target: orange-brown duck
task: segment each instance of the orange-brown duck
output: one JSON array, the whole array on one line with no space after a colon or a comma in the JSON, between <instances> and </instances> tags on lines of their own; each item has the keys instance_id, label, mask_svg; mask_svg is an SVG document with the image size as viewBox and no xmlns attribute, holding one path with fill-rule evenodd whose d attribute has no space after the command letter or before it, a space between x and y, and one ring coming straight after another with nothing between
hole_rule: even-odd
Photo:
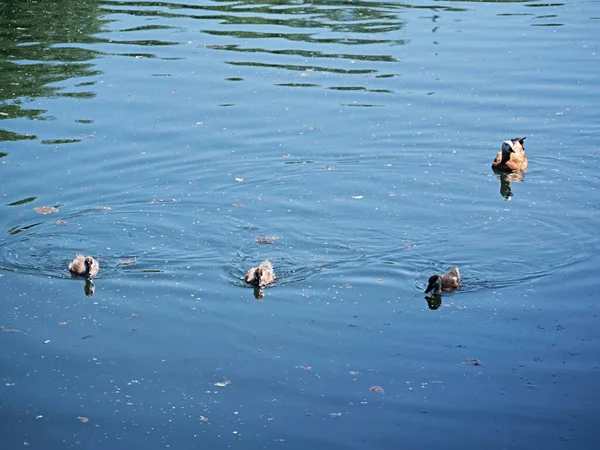
<instances>
[{"instance_id":1,"label":"orange-brown duck","mask_svg":"<svg viewBox=\"0 0 600 450\"><path fill-rule=\"evenodd\" d=\"M527 172L528 162L524 149L524 141L526 137L521 138L516 138L509 140L503 142L501 151L497 154L495 159L492 164L492 168L497 171L506 172L514 171Z\"/></svg>"},{"instance_id":2,"label":"orange-brown duck","mask_svg":"<svg viewBox=\"0 0 600 450\"><path fill-rule=\"evenodd\" d=\"M252 286L263 287L267 286L273 283L275 279L275 275L274 273L272 264L268 260L264 260L258 267L252 268L248 271L245 277L245 282L251 284Z\"/></svg>"},{"instance_id":3,"label":"orange-brown duck","mask_svg":"<svg viewBox=\"0 0 600 450\"><path fill-rule=\"evenodd\" d=\"M428 281L428 286L424 293L428 293L433 290L433 294L439 295L445 292L451 291L455 290L459 288L461 284L461 276L458 268L455 266L449 270L449 272L443 275L438 275L436 274L431 276Z\"/></svg>"},{"instance_id":4,"label":"orange-brown duck","mask_svg":"<svg viewBox=\"0 0 600 450\"><path fill-rule=\"evenodd\" d=\"M68 266L69 271L74 275L84 277L90 279L96 276L99 270L99 263L93 257L89 256L84 257L83 255L78 253L72 262Z\"/></svg>"}]
</instances>

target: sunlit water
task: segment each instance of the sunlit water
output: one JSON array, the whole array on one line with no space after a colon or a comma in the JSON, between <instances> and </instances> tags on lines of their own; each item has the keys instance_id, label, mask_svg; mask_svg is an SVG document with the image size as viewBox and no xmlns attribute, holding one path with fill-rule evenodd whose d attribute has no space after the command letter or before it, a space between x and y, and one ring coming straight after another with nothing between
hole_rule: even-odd
<instances>
[{"instance_id":1,"label":"sunlit water","mask_svg":"<svg viewBox=\"0 0 600 450\"><path fill-rule=\"evenodd\" d=\"M598 255L600 76L598 28L600 13L597 2L438 2L405 4L368 2L175 2L33 2L0 4L0 197L0 381L0 442L3 448L300 448L339 449L362 448L595 448L599 396ZM530 169L523 179L499 178L489 167L503 140L525 136ZM424 298L428 276L458 264L464 277L462 290L442 298ZM273 262L278 279L259 302L242 280L246 270L266 258ZM95 256L101 265L93 296L86 296L84 280L71 278L66 267L77 251Z\"/></svg>"}]
</instances>

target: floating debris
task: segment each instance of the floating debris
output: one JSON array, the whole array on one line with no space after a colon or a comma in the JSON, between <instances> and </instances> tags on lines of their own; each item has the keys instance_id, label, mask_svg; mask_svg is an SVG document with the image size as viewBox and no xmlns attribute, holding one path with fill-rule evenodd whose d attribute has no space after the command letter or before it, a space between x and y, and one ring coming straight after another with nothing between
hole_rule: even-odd
<instances>
[{"instance_id":1,"label":"floating debris","mask_svg":"<svg viewBox=\"0 0 600 450\"><path fill-rule=\"evenodd\" d=\"M299 365L301 366L296 366L296 368L303 369L308 371L312 370L312 367L310 366Z\"/></svg>"},{"instance_id":2,"label":"floating debris","mask_svg":"<svg viewBox=\"0 0 600 450\"><path fill-rule=\"evenodd\" d=\"M269 239L266 237L256 237L255 242L257 244L263 245L272 244L274 243L274 240L270 239Z\"/></svg>"},{"instance_id":3,"label":"floating debris","mask_svg":"<svg viewBox=\"0 0 600 450\"><path fill-rule=\"evenodd\" d=\"M199 418L199 421L202 422L206 422L208 421L208 417L207 419L206 417L201 415Z\"/></svg>"},{"instance_id":4,"label":"floating debris","mask_svg":"<svg viewBox=\"0 0 600 450\"><path fill-rule=\"evenodd\" d=\"M137 258L135 257L131 257L133 258L127 258L119 259L118 262L119 265L132 265L137 263Z\"/></svg>"},{"instance_id":5,"label":"floating debris","mask_svg":"<svg viewBox=\"0 0 600 450\"><path fill-rule=\"evenodd\" d=\"M48 344L51 343L51 340L47 340L43 341L44 344Z\"/></svg>"},{"instance_id":6,"label":"floating debris","mask_svg":"<svg viewBox=\"0 0 600 450\"><path fill-rule=\"evenodd\" d=\"M463 366L485 366L485 363L482 361L475 358L469 358L468 360L461 363L460 365Z\"/></svg>"},{"instance_id":7,"label":"floating debris","mask_svg":"<svg viewBox=\"0 0 600 450\"><path fill-rule=\"evenodd\" d=\"M155 204L172 203L178 203L181 201L177 199L173 199L161 200L154 199L147 203L151 204Z\"/></svg>"},{"instance_id":8,"label":"floating debris","mask_svg":"<svg viewBox=\"0 0 600 450\"><path fill-rule=\"evenodd\" d=\"M58 226L67 226L70 224L67 221L63 220L57 220L59 221L55 221L54 224Z\"/></svg>"},{"instance_id":9,"label":"floating debris","mask_svg":"<svg viewBox=\"0 0 600 450\"><path fill-rule=\"evenodd\" d=\"M234 207L238 207L239 208L244 207L244 204L234 203L233 205Z\"/></svg>"},{"instance_id":10,"label":"floating debris","mask_svg":"<svg viewBox=\"0 0 600 450\"><path fill-rule=\"evenodd\" d=\"M361 195L359 196L352 196L353 199L361 199L365 197Z\"/></svg>"},{"instance_id":11,"label":"floating debris","mask_svg":"<svg viewBox=\"0 0 600 450\"><path fill-rule=\"evenodd\" d=\"M378 393L384 393L385 391L385 389L380 386L374 385L369 388L370 391Z\"/></svg>"},{"instance_id":12,"label":"floating debris","mask_svg":"<svg viewBox=\"0 0 600 450\"><path fill-rule=\"evenodd\" d=\"M104 210L109 211L113 210L113 208L105 206L96 206L95 209L98 210Z\"/></svg>"},{"instance_id":13,"label":"floating debris","mask_svg":"<svg viewBox=\"0 0 600 450\"><path fill-rule=\"evenodd\" d=\"M350 371L347 373L353 376L359 375L361 373L358 371Z\"/></svg>"},{"instance_id":14,"label":"floating debris","mask_svg":"<svg viewBox=\"0 0 600 450\"><path fill-rule=\"evenodd\" d=\"M238 177L236 177L235 180L236 181L240 183L245 183L246 181L245 179Z\"/></svg>"},{"instance_id":15,"label":"floating debris","mask_svg":"<svg viewBox=\"0 0 600 450\"><path fill-rule=\"evenodd\" d=\"M86 417L78 417L78 420L82 423L88 423L89 421L90 420Z\"/></svg>"},{"instance_id":16,"label":"floating debris","mask_svg":"<svg viewBox=\"0 0 600 450\"><path fill-rule=\"evenodd\" d=\"M226 381L218 382L214 383L215 386L222 387L226 387L231 384L231 381L229 380L224 380Z\"/></svg>"},{"instance_id":17,"label":"floating debris","mask_svg":"<svg viewBox=\"0 0 600 450\"><path fill-rule=\"evenodd\" d=\"M67 321L64 321L57 323L61 326L65 326L69 323Z\"/></svg>"},{"instance_id":18,"label":"floating debris","mask_svg":"<svg viewBox=\"0 0 600 450\"><path fill-rule=\"evenodd\" d=\"M3 328L3 330L1 331L5 332L20 333L21 331L17 329L11 328Z\"/></svg>"},{"instance_id":19,"label":"floating debris","mask_svg":"<svg viewBox=\"0 0 600 450\"><path fill-rule=\"evenodd\" d=\"M60 210L55 207L41 206L43 207L35 207L33 208L37 213L45 215L48 214L60 212L58 211Z\"/></svg>"},{"instance_id":20,"label":"floating debris","mask_svg":"<svg viewBox=\"0 0 600 450\"><path fill-rule=\"evenodd\" d=\"M335 413L329 413L330 418L331 417L333 417L337 418L342 417L342 413L341 412L337 412Z\"/></svg>"}]
</instances>

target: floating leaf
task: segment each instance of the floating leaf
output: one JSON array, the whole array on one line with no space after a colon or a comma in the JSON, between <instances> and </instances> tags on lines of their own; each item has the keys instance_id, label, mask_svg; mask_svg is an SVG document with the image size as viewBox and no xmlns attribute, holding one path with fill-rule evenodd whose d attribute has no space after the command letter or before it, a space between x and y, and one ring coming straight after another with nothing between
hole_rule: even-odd
<instances>
[{"instance_id":1,"label":"floating leaf","mask_svg":"<svg viewBox=\"0 0 600 450\"><path fill-rule=\"evenodd\" d=\"M368 389L370 390L377 393L383 393L386 391L380 386L375 385L373 386L372 386Z\"/></svg>"},{"instance_id":2,"label":"floating leaf","mask_svg":"<svg viewBox=\"0 0 600 450\"><path fill-rule=\"evenodd\" d=\"M59 211L56 207L50 207L44 206L42 207L35 207L33 208L37 213L45 215L48 214L60 212Z\"/></svg>"}]
</instances>

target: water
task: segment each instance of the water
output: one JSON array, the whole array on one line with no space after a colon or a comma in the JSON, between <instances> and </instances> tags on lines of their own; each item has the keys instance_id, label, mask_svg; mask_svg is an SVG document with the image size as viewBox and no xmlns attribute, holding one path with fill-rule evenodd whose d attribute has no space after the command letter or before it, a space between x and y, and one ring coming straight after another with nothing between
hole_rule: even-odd
<instances>
[{"instance_id":1,"label":"water","mask_svg":"<svg viewBox=\"0 0 600 450\"><path fill-rule=\"evenodd\" d=\"M388 3L366 2L22 2L0 5L0 119L0 230L0 380L0 440L3 448L245 448L396 448L400 445L423 448L594 448L598 412L598 218L599 44L597 3L473 2ZM500 179L489 167L503 140L525 135L530 168L523 180ZM460 291L428 302L423 292L429 275L458 264L465 280ZM279 281L259 302L241 280L247 269L265 258L272 260ZM85 296L83 281L71 278L65 268L77 251L97 257L102 268L92 297ZM39 207L55 207L58 212L38 214Z\"/></svg>"}]
</instances>

